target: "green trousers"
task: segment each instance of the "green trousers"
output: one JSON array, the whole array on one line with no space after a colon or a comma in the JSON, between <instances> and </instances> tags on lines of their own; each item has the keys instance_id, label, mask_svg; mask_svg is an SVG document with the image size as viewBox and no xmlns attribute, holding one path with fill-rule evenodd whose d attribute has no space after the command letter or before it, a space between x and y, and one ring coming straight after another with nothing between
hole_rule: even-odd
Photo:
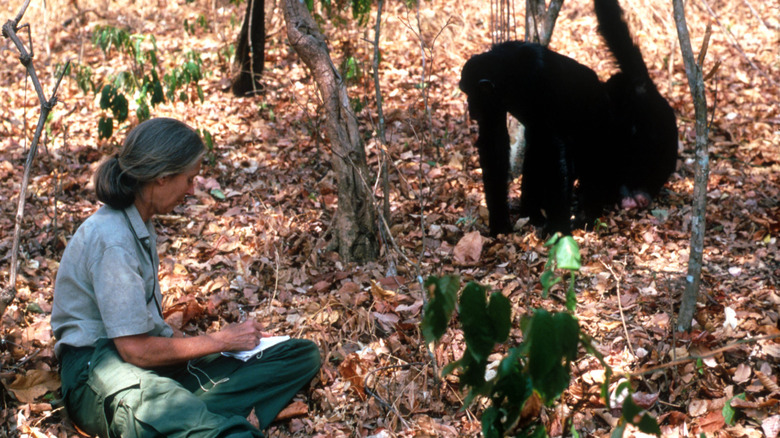
<instances>
[{"instance_id":1,"label":"green trousers","mask_svg":"<svg viewBox=\"0 0 780 438\"><path fill-rule=\"evenodd\" d=\"M263 433L246 420L253 407L262 429L266 428L299 390L311 380L320 367L320 354L315 344L309 340L293 339L269 348L247 362L217 354L191 361L185 365L153 370L142 369L123 361L111 340L102 340L93 348L65 349L60 359L63 397L69 417L85 432L102 437L264 437Z\"/></svg>"}]
</instances>

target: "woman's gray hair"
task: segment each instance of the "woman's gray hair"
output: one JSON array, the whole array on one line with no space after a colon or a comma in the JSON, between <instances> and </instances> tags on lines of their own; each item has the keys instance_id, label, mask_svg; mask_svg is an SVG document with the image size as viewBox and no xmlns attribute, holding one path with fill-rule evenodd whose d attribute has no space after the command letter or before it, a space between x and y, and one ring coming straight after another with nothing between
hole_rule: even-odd
<instances>
[{"instance_id":1,"label":"woman's gray hair","mask_svg":"<svg viewBox=\"0 0 780 438\"><path fill-rule=\"evenodd\" d=\"M134 203L136 195L144 185L162 177L179 174L193 167L205 155L205 147L201 138L192 128L180 121L169 118L155 118L143 122L131 130L124 142L122 149L119 153L101 163L94 176L94 182L98 199L108 205L116 209L125 209Z\"/></svg>"}]
</instances>

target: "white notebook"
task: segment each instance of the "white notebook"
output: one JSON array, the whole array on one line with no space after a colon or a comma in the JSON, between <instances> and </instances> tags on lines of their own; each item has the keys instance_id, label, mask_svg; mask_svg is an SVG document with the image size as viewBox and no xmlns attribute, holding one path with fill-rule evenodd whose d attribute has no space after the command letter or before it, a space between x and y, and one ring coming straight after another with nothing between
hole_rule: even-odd
<instances>
[{"instance_id":1,"label":"white notebook","mask_svg":"<svg viewBox=\"0 0 780 438\"><path fill-rule=\"evenodd\" d=\"M245 361L259 354L264 350L282 342L289 340L290 336L279 336L265 337L261 338L260 342L254 349L250 350L234 352L222 352L223 355L236 358Z\"/></svg>"}]
</instances>

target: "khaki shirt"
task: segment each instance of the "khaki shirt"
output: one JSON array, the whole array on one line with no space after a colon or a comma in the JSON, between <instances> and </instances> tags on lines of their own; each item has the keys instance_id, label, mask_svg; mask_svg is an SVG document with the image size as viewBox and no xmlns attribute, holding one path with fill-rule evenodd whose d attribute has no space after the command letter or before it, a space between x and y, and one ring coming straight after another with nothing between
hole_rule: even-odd
<instances>
[{"instance_id":1,"label":"khaki shirt","mask_svg":"<svg viewBox=\"0 0 780 438\"><path fill-rule=\"evenodd\" d=\"M63 344L77 347L92 346L101 338L112 338L141 334L171 337L173 332L163 319L160 308L162 300L157 274L159 263L156 247L156 235L151 222L144 223L135 206L131 206L123 211L103 206L79 227L65 249L56 278L51 323L56 340L55 353L60 356Z\"/></svg>"}]
</instances>

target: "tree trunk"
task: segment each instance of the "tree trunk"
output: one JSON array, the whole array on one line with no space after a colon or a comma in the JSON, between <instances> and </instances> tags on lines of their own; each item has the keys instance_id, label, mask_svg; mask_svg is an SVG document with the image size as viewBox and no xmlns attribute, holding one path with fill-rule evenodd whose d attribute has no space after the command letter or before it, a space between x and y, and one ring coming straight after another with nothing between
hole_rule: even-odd
<instances>
[{"instance_id":1,"label":"tree trunk","mask_svg":"<svg viewBox=\"0 0 780 438\"><path fill-rule=\"evenodd\" d=\"M247 0L247 7L241 29L237 41L235 60L239 70L232 82L231 89L235 96L246 96L254 94L262 90L262 85L259 80L264 68L265 17L265 0Z\"/></svg>"},{"instance_id":2,"label":"tree trunk","mask_svg":"<svg viewBox=\"0 0 780 438\"><path fill-rule=\"evenodd\" d=\"M563 0L551 0L549 7L545 8L545 0L526 0L526 25L525 40L529 42L537 42L545 47L549 45L556 21L560 10L562 6Z\"/></svg>"},{"instance_id":3,"label":"tree trunk","mask_svg":"<svg viewBox=\"0 0 780 438\"><path fill-rule=\"evenodd\" d=\"M324 38L303 2L296 0L284 0L283 7L289 42L310 70L318 86L326 113L326 132L331 144L332 166L338 181L338 209L333 220L334 238L338 253L344 261L364 262L376 259L378 252L375 213L368 181L368 169L364 147L360 137L356 118L351 108L344 83L330 57Z\"/></svg>"},{"instance_id":4,"label":"tree trunk","mask_svg":"<svg viewBox=\"0 0 780 438\"><path fill-rule=\"evenodd\" d=\"M705 227L706 193L709 170L707 108L703 77L701 65L704 59L705 49L700 53L698 64L694 56L690 41L682 0L673 0L674 15L682 54L689 85L693 98L696 122L696 145L695 176L690 249L688 271L686 278L686 287L683 294L677 324L677 330L684 331L690 329L695 311L696 303L701 282L701 276Z\"/></svg>"}]
</instances>

